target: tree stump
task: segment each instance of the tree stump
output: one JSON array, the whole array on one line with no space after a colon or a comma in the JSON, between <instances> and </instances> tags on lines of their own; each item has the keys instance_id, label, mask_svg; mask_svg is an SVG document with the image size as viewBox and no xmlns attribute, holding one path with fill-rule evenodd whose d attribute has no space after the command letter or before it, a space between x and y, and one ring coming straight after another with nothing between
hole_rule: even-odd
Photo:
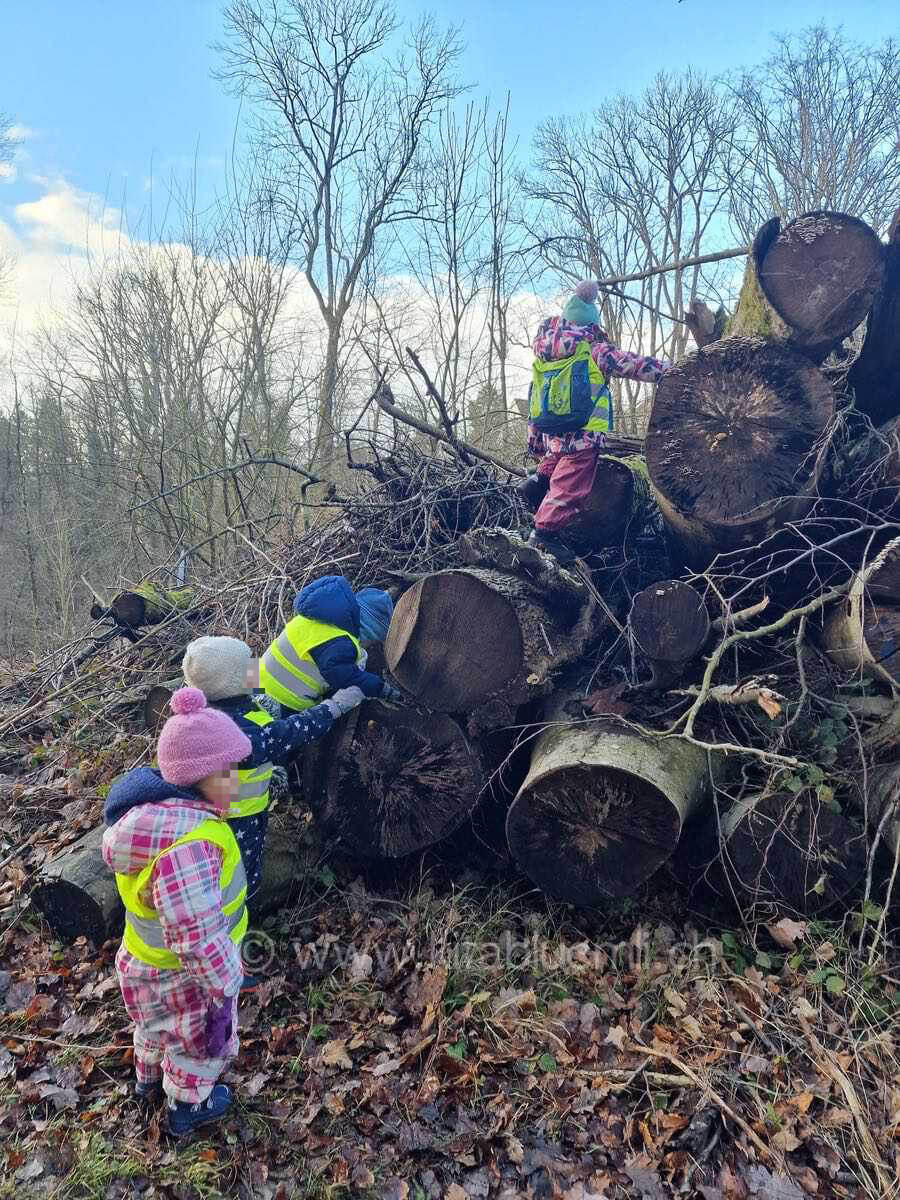
<instances>
[{"instance_id":1,"label":"tree stump","mask_svg":"<svg viewBox=\"0 0 900 1200\"><path fill-rule=\"evenodd\" d=\"M113 874L103 861L101 847L104 825L90 831L43 866L31 894L32 901L43 914L57 937L67 942L83 935L96 946L120 934L123 927L124 913ZM298 853L297 836L271 826L266 841L260 888L248 903L251 918L255 919L283 906L300 885L308 867L308 858Z\"/></svg>"},{"instance_id":2,"label":"tree stump","mask_svg":"<svg viewBox=\"0 0 900 1200\"><path fill-rule=\"evenodd\" d=\"M706 836L717 849L706 875L721 894L735 900L742 913L758 917L790 913L813 917L847 901L857 892L866 875L867 843L863 830L817 797L813 790L750 798L737 803L719 819L712 817Z\"/></svg>"},{"instance_id":3,"label":"tree stump","mask_svg":"<svg viewBox=\"0 0 900 1200\"><path fill-rule=\"evenodd\" d=\"M823 643L830 658L846 671L879 680L895 691L900 689L900 538L894 538L867 567L857 574L847 596L834 605L826 615L823 628Z\"/></svg>"},{"instance_id":4,"label":"tree stump","mask_svg":"<svg viewBox=\"0 0 900 1200\"><path fill-rule=\"evenodd\" d=\"M822 465L818 449L834 415L834 395L826 377L801 354L787 346L746 338L727 338L689 355L658 382L645 446L648 469L661 511L686 562L702 569L719 552L758 545L765 537L808 511Z\"/></svg>"},{"instance_id":5,"label":"tree stump","mask_svg":"<svg viewBox=\"0 0 900 1200\"><path fill-rule=\"evenodd\" d=\"M580 579L560 569L550 557L502 531L485 531L467 537L464 553L475 562L497 564L440 571L417 581L397 602L385 645L385 657L391 672L402 686L424 705L436 711L468 715L470 733L497 726L521 704L550 691L552 674L581 653L592 635L595 601Z\"/></svg>"},{"instance_id":6,"label":"tree stump","mask_svg":"<svg viewBox=\"0 0 900 1200\"><path fill-rule=\"evenodd\" d=\"M338 724L330 736L311 749L303 788L315 815L331 837L339 838L352 852L367 857L399 858L418 851L445 838L464 822L478 802L485 781L477 751L469 742L459 724L448 715L370 700Z\"/></svg>"},{"instance_id":7,"label":"tree stump","mask_svg":"<svg viewBox=\"0 0 900 1200\"><path fill-rule=\"evenodd\" d=\"M881 286L884 273L885 249L876 234L865 222L846 214L822 210L805 213L784 225L776 217L765 224L756 235L749 259L761 293L783 325L774 325L763 335L788 339L793 346L820 362L828 352L862 323L871 308ZM751 329L739 320L740 304L730 333L763 333L763 329Z\"/></svg>"},{"instance_id":8,"label":"tree stump","mask_svg":"<svg viewBox=\"0 0 900 1200\"><path fill-rule=\"evenodd\" d=\"M635 594L629 616L629 628L636 647L647 660L652 670L651 687L658 689L668 687L679 678L685 666L701 652L709 639L710 621L703 600L692 587L676 579L654 584Z\"/></svg>"},{"instance_id":9,"label":"tree stump","mask_svg":"<svg viewBox=\"0 0 900 1200\"><path fill-rule=\"evenodd\" d=\"M669 858L677 844L684 820L710 800L711 785L706 752L678 738L653 738L606 719L573 725L563 706L556 702L551 709L551 722L535 741L530 770L507 817L507 839L514 858L538 887L554 897L581 906L597 906L609 899L630 895Z\"/></svg>"}]
</instances>

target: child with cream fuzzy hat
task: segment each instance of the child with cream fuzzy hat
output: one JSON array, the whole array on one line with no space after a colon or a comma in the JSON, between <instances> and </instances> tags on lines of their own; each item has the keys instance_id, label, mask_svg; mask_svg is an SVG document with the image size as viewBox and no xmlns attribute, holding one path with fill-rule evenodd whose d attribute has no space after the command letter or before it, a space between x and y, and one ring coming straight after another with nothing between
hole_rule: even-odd
<instances>
[{"instance_id":1,"label":"child with cream fuzzy hat","mask_svg":"<svg viewBox=\"0 0 900 1200\"><path fill-rule=\"evenodd\" d=\"M522 484L523 495L537 507L531 540L566 561L574 556L560 536L574 523L592 487L597 461L613 423L613 412L608 380L614 376L655 383L671 366L667 362L621 350L611 344L601 325L597 304L598 286L593 280L581 281L559 315L543 320L532 345L535 357L530 394L528 454L540 460L537 472Z\"/></svg>"},{"instance_id":2,"label":"child with cream fuzzy hat","mask_svg":"<svg viewBox=\"0 0 900 1200\"><path fill-rule=\"evenodd\" d=\"M115 961L124 1003L134 1025L134 1061L137 1095L147 1100L166 1098L169 1132L178 1137L225 1116L231 1101L229 1088L217 1082L226 1065L238 1052L236 1002L243 974L239 945L246 927L246 879L235 839L224 819L237 788L236 765L250 753L249 740L225 714L208 707L202 691L186 687L172 695L172 715L160 734L157 754L159 770L139 766L114 782L107 797L102 851L105 862L116 874L116 883L126 911L125 933Z\"/></svg>"},{"instance_id":3,"label":"child with cream fuzzy hat","mask_svg":"<svg viewBox=\"0 0 900 1200\"><path fill-rule=\"evenodd\" d=\"M228 819L241 851L248 882L248 896L253 896L259 884L268 819L269 793L274 768L291 764L307 745L328 733L337 718L360 704L364 697L362 690L354 686L341 688L320 703L277 720L254 699L252 692L258 685L258 664L249 645L240 639L228 636L201 636L187 646L182 663L182 670L186 683L203 691L210 704L228 716L248 739L249 752L237 765L239 789L231 805Z\"/></svg>"}]
</instances>

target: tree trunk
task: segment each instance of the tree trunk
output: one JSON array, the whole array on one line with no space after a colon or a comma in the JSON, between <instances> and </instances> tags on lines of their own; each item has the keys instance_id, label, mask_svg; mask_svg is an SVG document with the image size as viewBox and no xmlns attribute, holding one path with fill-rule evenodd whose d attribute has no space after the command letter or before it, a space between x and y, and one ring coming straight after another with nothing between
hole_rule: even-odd
<instances>
[{"instance_id":1,"label":"tree trunk","mask_svg":"<svg viewBox=\"0 0 900 1200\"><path fill-rule=\"evenodd\" d=\"M458 723L447 715L371 700L340 723L329 737L313 747L306 764L304 794L330 837L336 837L354 853L367 857L400 858L436 843L460 827L475 806L485 783L477 750L469 742Z\"/></svg>"},{"instance_id":2,"label":"tree trunk","mask_svg":"<svg viewBox=\"0 0 900 1200\"><path fill-rule=\"evenodd\" d=\"M650 664L652 672L651 686L659 689L670 686L680 675L687 664L700 653L709 638L710 622L703 600L693 588L682 582L671 580L651 585L634 596L629 617L629 628L637 648Z\"/></svg>"},{"instance_id":3,"label":"tree trunk","mask_svg":"<svg viewBox=\"0 0 900 1200\"><path fill-rule=\"evenodd\" d=\"M894 690L900 689L900 537L891 543L879 554L870 567L858 573L847 596L832 607L825 617L822 641L830 657L844 670L879 680Z\"/></svg>"},{"instance_id":4,"label":"tree trunk","mask_svg":"<svg viewBox=\"0 0 900 1200\"><path fill-rule=\"evenodd\" d=\"M83 935L97 946L121 933L124 915L113 874L104 862L100 850L104 828L100 826L85 835L43 866L31 894L32 901L43 914L57 937L67 941ZM297 837L279 829L270 829L266 842L260 888L248 904L251 918L255 919L283 906L301 883L308 865L307 857L299 853Z\"/></svg>"},{"instance_id":5,"label":"tree trunk","mask_svg":"<svg viewBox=\"0 0 900 1200\"><path fill-rule=\"evenodd\" d=\"M749 338L727 338L691 354L662 378L657 387L645 447L650 476L661 511L686 562L703 569L717 552L758 545L769 534L808 511L822 465L817 448L834 415L834 396L828 380L805 357L789 347Z\"/></svg>"},{"instance_id":6,"label":"tree trunk","mask_svg":"<svg viewBox=\"0 0 900 1200\"><path fill-rule=\"evenodd\" d=\"M551 558L502 531L478 531L464 539L463 554L477 565L434 573L421 579L398 600L385 645L385 658L394 677L420 702L437 711L468 714L470 732L498 726L523 702L548 693L552 686L551 674L580 654L591 636L595 601L578 578L559 568Z\"/></svg>"},{"instance_id":7,"label":"tree trunk","mask_svg":"<svg viewBox=\"0 0 900 1200\"><path fill-rule=\"evenodd\" d=\"M708 879L721 894L734 900L744 916L756 919L794 913L812 917L851 899L866 876L867 844L863 830L807 790L794 795L789 793L749 798L736 804L719 819L714 816L707 829L705 843L716 847L715 857L705 871Z\"/></svg>"},{"instance_id":8,"label":"tree trunk","mask_svg":"<svg viewBox=\"0 0 900 1200\"><path fill-rule=\"evenodd\" d=\"M530 770L507 816L508 846L522 869L541 889L562 900L584 906L597 906L607 900L632 894L671 855L679 839L683 821L711 798L711 783L706 752L678 738L654 738L607 720L573 724L563 704L553 703L549 715L551 723L535 741Z\"/></svg>"},{"instance_id":9,"label":"tree trunk","mask_svg":"<svg viewBox=\"0 0 900 1200\"><path fill-rule=\"evenodd\" d=\"M110 614L118 623L132 628L160 623L175 612L189 610L193 600L193 589L187 588L168 590L158 588L153 583L140 584L132 590L120 593L113 601L109 609L105 611L98 605L91 606L91 614L96 620Z\"/></svg>"},{"instance_id":10,"label":"tree trunk","mask_svg":"<svg viewBox=\"0 0 900 1200\"><path fill-rule=\"evenodd\" d=\"M756 235L749 258L747 281L729 334L757 334L786 341L818 362L864 321L880 288L884 271L885 249L873 230L865 222L846 214L821 210L806 213L782 226L778 217L768 221ZM751 328L746 319L751 311L770 319L763 321L767 327Z\"/></svg>"},{"instance_id":11,"label":"tree trunk","mask_svg":"<svg viewBox=\"0 0 900 1200\"><path fill-rule=\"evenodd\" d=\"M883 283L869 316L866 335L862 351L850 370L848 381L854 390L856 407L878 425L900 414L900 208L893 219L887 248Z\"/></svg>"},{"instance_id":12,"label":"tree trunk","mask_svg":"<svg viewBox=\"0 0 900 1200\"><path fill-rule=\"evenodd\" d=\"M327 478L334 458L335 440L335 399L338 382L338 365L341 328L341 319L336 319L328 328L325 359L318 395L315 444L312 459L312 466L321 474Z\"/></svg>"}]
</instances>

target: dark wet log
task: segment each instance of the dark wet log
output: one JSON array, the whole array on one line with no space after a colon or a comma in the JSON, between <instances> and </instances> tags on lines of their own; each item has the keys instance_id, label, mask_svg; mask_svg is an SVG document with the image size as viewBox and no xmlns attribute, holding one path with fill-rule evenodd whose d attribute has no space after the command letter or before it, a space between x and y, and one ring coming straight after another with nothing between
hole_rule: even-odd
<instances>
[{"instance_id":1,"label":"dark wet log","mask_svg":"<svg viewBox=\"0 0 900 1200\"><path fill-rule=\"evenodd\" d=\"M104 827L100 826L85 835L43 866L31 894L32 901L46 919L57 937L66 942L83 935L96 945L120 934L123 926L124 914L113 875L102 859L101 846ZM283 906L302 883L309 861L295 835L271 827L267 837L260 888L248 905L253 920Z\"/></svg>"},{"instance_id":2,"label":"dark wet log","mask_svg":"<svg viewBox=\"0 0 900 1200\"><path fill-rule=\"evenodd\" d=\"M573 724L564 706L556 703L548 715L552 722L535 741L530 770L507 817L508 846L522 869L542 890L566 902L589 907L631 894L670 857L678 841L683 822L710 800L711 783L706 752L680 739L647 737L611 720Z\"/></svg>"},{"instance_id":3,"label":"dark wet log","mask_svg":"<svg viewBox=\"0 0 900 1200\"><path fill-rule=\"evenodd\" d=\"M900 414L900 209L893 218L886 254L883 283L868 319L866 336L861 353L849 372L848 381L854 390L856 407L878 425Z\"/></svg>"},{"instance_id":4,"label":"dark wet log","mask_svg":"<svg viewBox=\"0 0 900 1200\"><path fill-rule=\"evenodd\" d=\"M871 565L857 574L847 596L832 607L826 615L823 630L823 643L830 658L846 671L879 680L893 690L900 688L900 538L896 538L880 552Z\"/></svg>"},{"instance_id":5,"label":"dark wet log","mask_svg":"<svg viewBox=\"0 0 900 1200\"><path fill-rule=\"evenodd\" d=\"M551 691L551 675L582 652L591 637L595 601L579 578L559 568L551 558L502 531L479 531L465 540L464 552L472 562L488 564L438 572L417 581L398 601L385 644L385 657L392 674L405 689L430 709L468 715L470 730L497 727L520 704Z\"/></svg>"},{"instance_id":6,"label":"dark wet log","mask_svg":"<svg viewBox=\"0 0 900 1200\"><path fill-rule=\"evenodd\" d=\"M700 653L709 638L710 622L702 597L689 585L679 581L671 580L652 585L634 596L629 617L629 629L637 649L648 661L652 670L651 687L666 688L680 676L685 666Z\"/></svg>"},{"instance_id":7,"label":"dark wet log","mask_svg":"<svg viewBox=\"0 0 900 1200\"><path fill-rule=\"evenodd\" d=\"M371 700L340 722L331 735L312 750L305 775L305 796L328 836L339 839L349 851L367 857L400 858L443 840L464 822L478 802L485 781L479 756L458 723L444 714Z\"/></svg>"},{"instance_id":8,"label":"dark wet log","mask_svg":"<svg viewBox=\"0 0 900 1200\"><path fill-rule=\"evenodd\" d=\"M834 396L828 380L804 356L789 347L751 338L728 338L694 352L665 375L658 383L645 444L647 463L659 506L685 563L704 568L716 553L759 544L764 538L808 511L824 458L817 451L834 414Z\"/></svg>"},{"instance_id":9,"label":"dark wet log","mask_svg":"<svg viewBox=\"0 0 900 1200\"><path fill-rule=\"evenodd\" d=\"M885 262L885 249L876 234L866 223L848 214L819 210L802 215L782 226L777 217L764 224L754 239L750 257L762 295L780 319L786 329L751 329L735 320L733 332L786 338L792 345L819 361L864 321L881 287Z\"/></svg>"},{"instance_id":10,"label":"dark wet log","mask_svg":"<svg viewBox=\"0 0 900 1200\"><path fill-rule=\"evenodd\" d=\"M813 791L805 790L794 795L790 793L750 798L735 805L720 818L713 817L705 834L709 844L717 847L706 877L722 895L735 901L745 917L757 919L774 915L817 915L848 901L859 890L866 876L867 844L863 829L824 801Z\"/></svg>"}]
</instances>

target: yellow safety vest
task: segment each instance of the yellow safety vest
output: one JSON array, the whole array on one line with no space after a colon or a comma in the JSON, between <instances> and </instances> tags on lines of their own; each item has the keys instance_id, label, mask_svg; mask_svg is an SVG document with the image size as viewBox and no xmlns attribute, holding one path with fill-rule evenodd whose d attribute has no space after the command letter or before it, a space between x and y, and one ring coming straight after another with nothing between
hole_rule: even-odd
<instances>
[{"instance_id":1,"label":"yellow safety vest","mask_svg":"<svg viewBox=\"0 0 900 1200\"><path fill-rule=\"evenodd\" d=\"M260 688L290 710L301 711L312 706L322 699L330 689L312 659L311 652L314 648L337 637L349 637L356 650L358 666L367 660L358 638L337 626L298 615L293 618L267 650L260 664Z\"/></svg>"},{"instance_id":2,"label":"yellow safety vest","mask_svg":"<svg viewBox=\"0 0 900 1200\"><path fill-rule=\"evenodd\" d=\"M263 811L268 807L270 782L273 771L273 764L269 761L259 766L245 769L238 769L239 790L237 798L231 804L228 815L230 819L250 816ZM261 727L268 725L274 718L266 711L255 708L242 715L248 720Z\"/></svg>"},{"instance_id":3,"label":"yellow safety vest","mask_svg":"<svg viewBox=\"0 0 900 1200\"><path fill-rule=\"evenodd\" d=\"M223 819L209 818L171 844L135 875L115 874L116 884L125 909L125 927L122 944L137 958L148 965L160 968L177 969L182 966L178 956L167 948L156 910L142 902L141 893L150 881L154 868L161 857L177 846L194 841L207 841L219 847L223 853L219 882L222 895L222 910L227 919L230 938L239 945L247 929L248 919L246 907L246 879L238 845L231 829Z\"/></svg>"}]
</instances>

